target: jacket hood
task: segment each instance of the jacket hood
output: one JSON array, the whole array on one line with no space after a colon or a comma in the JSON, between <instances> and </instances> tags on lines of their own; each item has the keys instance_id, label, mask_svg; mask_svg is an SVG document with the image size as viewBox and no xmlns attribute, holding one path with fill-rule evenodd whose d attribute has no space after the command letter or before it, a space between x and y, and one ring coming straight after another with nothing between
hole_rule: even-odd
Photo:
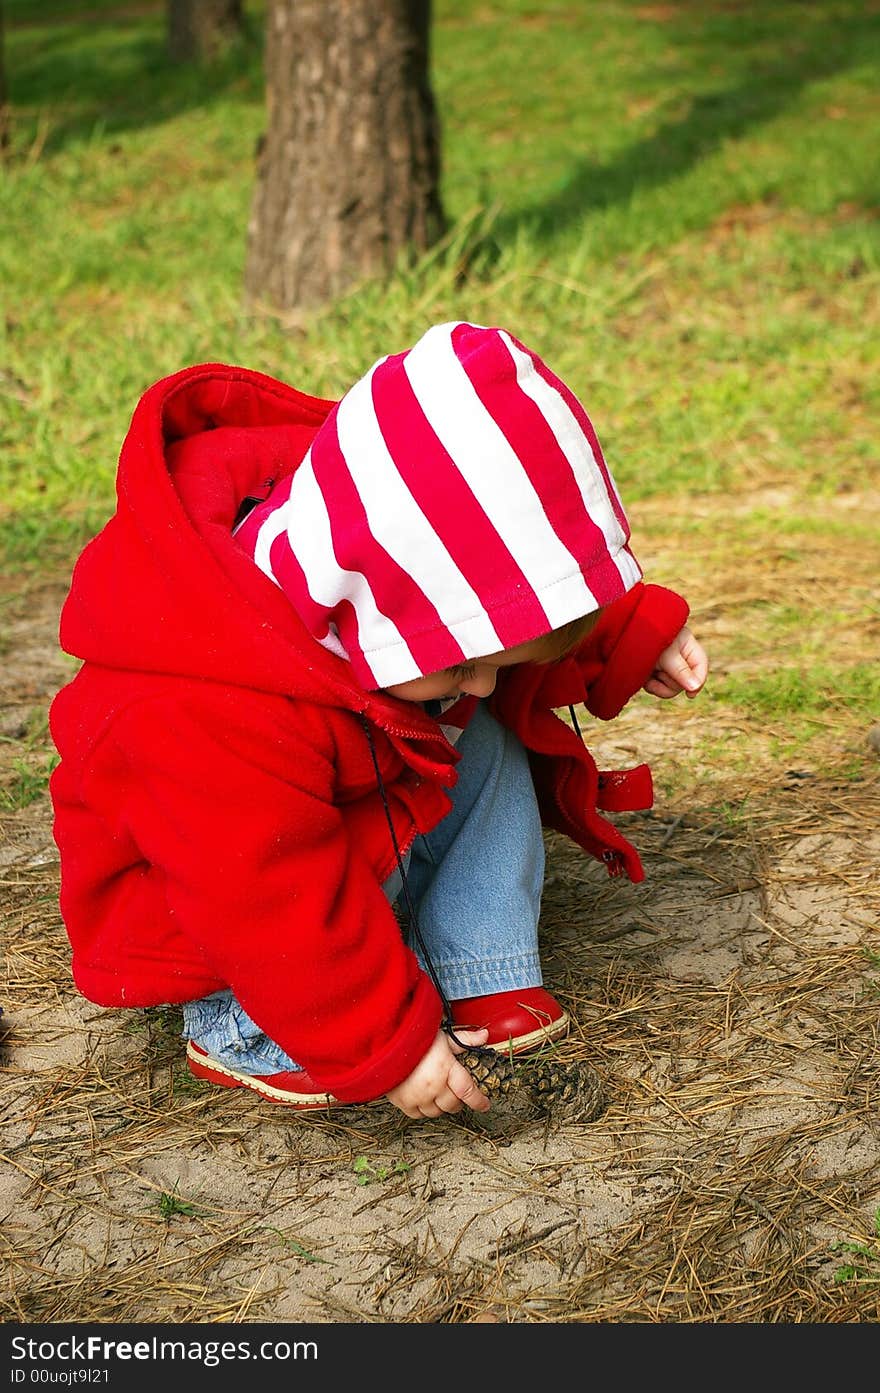
<instances>
[{"instance_id":1,"label":"jacket hood","mask_svg":"<svg viewBox=\"0 0 880 1393\"><path fill-rule=\"evenodd\" d=\"M233 525L244 497L264 497L274 482L294 471L335 403L300 392L266 375L236 366L210 363L189 367L155 383L138 402L120 453L114 515L78 558L59 624L61 648L74 656L108 668L221 681L279 693L294 693L320 702L351 698L357 690L348 664L317 646L284 594L254 564L233 539Z\"/></svg>"}]
</instances>

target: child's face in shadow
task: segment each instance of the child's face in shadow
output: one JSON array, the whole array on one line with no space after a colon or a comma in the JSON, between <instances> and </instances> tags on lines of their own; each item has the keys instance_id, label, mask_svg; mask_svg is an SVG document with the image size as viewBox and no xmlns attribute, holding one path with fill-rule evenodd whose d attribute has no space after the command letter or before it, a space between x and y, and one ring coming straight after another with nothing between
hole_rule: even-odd
<instances>
[{"instance_id":1,"label":"child's face in shadow","mask_svg":"<svg viewBox=\"0 0 880 1393\"><path fill-rule=\"evenodd\" d=\"M466 695L487 698L494 690L499 669L519 664L547 660L546 639L538 639L421 677L385 688L389 694L403 700L417 702L448 699Z\"/></svg>"}]
</instances>

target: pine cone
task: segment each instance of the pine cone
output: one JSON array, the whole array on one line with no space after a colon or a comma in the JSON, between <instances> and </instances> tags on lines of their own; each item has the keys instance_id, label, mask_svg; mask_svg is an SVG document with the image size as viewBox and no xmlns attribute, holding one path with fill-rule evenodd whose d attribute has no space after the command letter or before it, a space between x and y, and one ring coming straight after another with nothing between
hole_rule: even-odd
<instances>
[{"instance_id":1,"label":"pine cone","mask_svg":"<svg viewBox=\"0 0 880 1393\"><path fill-rule=\"evenodd\" d=\"M482 1091L491 1097L509 1093L516 1082L515 1070L509 1055L502 1054L489 1047L472 1047L458 1054L457 1059L469 1072Z\"/></svg>"},{"instance_id":2,"label":"pine cone","mask_svg":"<svg viewBox=\"0 0 880 1393\"><path fill-rule=\"evenodd\" d=\"M526 1065L523 1080L537 1102L563 1109L568 1119L586 1122L593 1120L603 1112L606 1105L602 1080L596 1071L584 1061L578 1060L564 1063L551 1059L540 1059Z\"/></svg>"},{"instance_id":3,"label":"pine cone","mask_svg":"<svg viewBox=\"0 0 880 1393\"><path fill-rule=\"evenodd\" d=\"M567 1119L586 1122L594 1120L604 1110L606 1103L602 1081L597 1072L584 1061L561 1062L557 1059L528 1057L515 1059L489 1047L473 1047L462 1052L456 1057L468 1070L483 1092L491 1097L506 1095L519 1083L529 1090L535 1102L545 1108L563 1111Z\"/></svg>"}]
</instances>

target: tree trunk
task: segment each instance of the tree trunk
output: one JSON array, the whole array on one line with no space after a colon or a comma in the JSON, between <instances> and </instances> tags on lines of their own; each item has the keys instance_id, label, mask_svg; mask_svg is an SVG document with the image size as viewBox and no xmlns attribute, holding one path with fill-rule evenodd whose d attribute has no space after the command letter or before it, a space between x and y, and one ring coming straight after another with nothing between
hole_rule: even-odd
<instances>
[{"instance_id":1,"label":"tree trunk","mask_svg":"<svg viewBox=\"0 0 880 1393\"><path fill-rule=\"evenodd\" d=\"M267 134L262 146L249 226L245 289L249 302L280 310L316 305L344 291L361 279L390 270L401 255L424 251L441 236L445 224L439 191L440 155L439 124L429 77L430 0L269 0L266 27Z\"/></svg>"},{"instance_id":2,"label":"tree trunk","mask_svg":"<svg viewBox=\"0 0 880 1393\"><path fill-rule=\"evenodd\" d=\"M172 62L192 62L213 58L227 43L243 34L242 0L167 0L167 35L169 56Z\"/></svg>"}]
</instances>

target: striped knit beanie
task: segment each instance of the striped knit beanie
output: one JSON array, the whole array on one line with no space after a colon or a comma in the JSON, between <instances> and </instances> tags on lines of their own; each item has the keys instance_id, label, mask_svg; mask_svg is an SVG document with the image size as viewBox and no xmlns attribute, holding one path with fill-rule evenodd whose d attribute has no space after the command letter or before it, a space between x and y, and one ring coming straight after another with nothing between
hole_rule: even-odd
<instances>
[{"instance_id":1,"label":"striped knit beanie","mask_svg":"<svg viewBox=\"0 0 880 1393\"><path fill-rule=\"evenodd\" d=\"M341 399L318 431L305 458L242 523L235 536L269 578L281 588L318 642L350 662L359 685L368 690L394 685L527 642L608 604L632 588L642 573L628 546L630 531L616 488L587 415L577 399L534 353L503 329L455 321L434 326L407 352L381 358Z\"/></svg>"}]
</instances>

